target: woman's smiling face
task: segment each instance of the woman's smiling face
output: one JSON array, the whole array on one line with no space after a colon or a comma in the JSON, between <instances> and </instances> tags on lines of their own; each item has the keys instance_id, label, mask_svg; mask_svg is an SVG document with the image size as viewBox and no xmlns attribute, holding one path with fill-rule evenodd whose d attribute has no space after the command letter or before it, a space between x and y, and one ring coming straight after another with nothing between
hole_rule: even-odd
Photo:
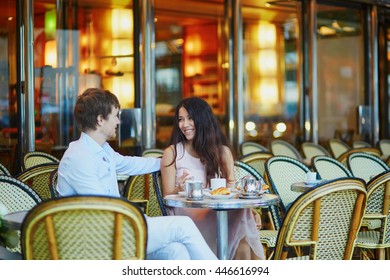
<instances>
[{"instance_id":1,"label":"woman's smiling face","mask_svg":"<svg viewBox=\"0 0 390 280\"><path fill-rule=\"evenodd\" d=\"M178 119L179 127L181 131L184 135L188 141L192 141L194 139L196 131L194 121L188 113L186 109L183 107L182 106L179 110Z\"/></svg>"}]
</instances>

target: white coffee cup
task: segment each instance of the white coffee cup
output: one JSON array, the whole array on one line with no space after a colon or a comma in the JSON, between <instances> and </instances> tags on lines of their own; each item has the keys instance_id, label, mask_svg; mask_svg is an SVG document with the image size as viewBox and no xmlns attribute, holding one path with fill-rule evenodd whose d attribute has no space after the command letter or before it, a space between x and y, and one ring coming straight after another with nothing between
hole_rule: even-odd
<instances>
[{"instance_id":1,"label":"white coffee cup","mask_svg":"<svg viewBox=\"0 0 390 280\"><path fill-rule=\"evenodd\" d=\"M317 180L317 172L309 172L311 171L307 172L306 177L307 181L308 181L312 182Z\"/></svg>"},{"instance_id":2,"label":"white coffee cup","mask_svg":"<svg viewBox=\"0 0 390 280\"><path fill-rule=\"evenodd\" d=\"M224 178L213 178L211 179L210 180L210 187L212 190L217 189L222 187L226 187L226 179Z\"/></svg>"}]
</instances>

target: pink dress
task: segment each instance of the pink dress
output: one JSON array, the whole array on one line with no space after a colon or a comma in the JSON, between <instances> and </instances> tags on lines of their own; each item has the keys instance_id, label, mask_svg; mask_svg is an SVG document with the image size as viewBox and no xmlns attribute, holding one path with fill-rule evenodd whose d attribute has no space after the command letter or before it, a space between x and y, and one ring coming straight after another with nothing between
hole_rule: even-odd
<instances>
[{"instance_id":1,"label":"pink dress","mask_svg":"<svg viewBox=\"0 0 390 280\"><path fill-rule=\"evenodd\" d=\"M238 210L232 210L228 211L228 246L229 259L233 259L238 246L241 239L246 237L248 243L254 252L260 259L264 259L264 252L261 244L253 215L250 209L240 209ZM175 215L185 215L191 217L199 229L209 246L216 255L217 253L217 224L216 211L208 209L178 208L172 208L170 214ZM195 180L203 181L203 186L207 188L206 179L206 173L204 165L201 163L199 158L195 158L185 151L183 146L180 142L177 146L177 150L178 154L176 160L176 180L186 169L192 177L193 175Z\"/></svg>"}]
</instances>

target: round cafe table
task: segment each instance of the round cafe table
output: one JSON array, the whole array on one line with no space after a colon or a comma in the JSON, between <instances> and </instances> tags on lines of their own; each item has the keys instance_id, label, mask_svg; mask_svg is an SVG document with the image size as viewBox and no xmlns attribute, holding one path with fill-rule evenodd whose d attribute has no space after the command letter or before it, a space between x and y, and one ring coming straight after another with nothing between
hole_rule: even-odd
<instances>
[{"instance_id":1,"label":"round cafe table","mask_svg":"<svg viewBox=\"0 0 390 280\"><path fill-rule=\"evenodd\" d=\"M194 201L187 200L186 197L179 195L171 195L165 196L163 200L165 205L172 207L185 208L208 208L217 211L217 255L219 259L224 260L228 259L228 217L227 213L229 210L260 207L266 207L278 204L280 200L278 195L272 194L263 194L257 198L243 199L235 197L228 199L213 199L205 195L202 200Z\"/></svg>"},{"instance_id":2,"label":"round cafe table","mask_svg":"<svg viewBox=\"0 0 390 280\"><path fill-rule=\"evenodd\" d=\"M304 192L315 187L319 184L325 181L326 180L316 180L316 181L311 183L301 182L296 182L291 185L291 190L297 192Z\"/></svg>"}]
</instances>

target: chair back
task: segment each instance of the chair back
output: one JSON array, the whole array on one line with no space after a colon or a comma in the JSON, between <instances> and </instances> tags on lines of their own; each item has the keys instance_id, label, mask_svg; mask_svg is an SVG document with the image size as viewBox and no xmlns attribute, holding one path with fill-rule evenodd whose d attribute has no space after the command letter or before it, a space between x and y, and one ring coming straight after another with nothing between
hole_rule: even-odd
<instances>
[{"instance_id":1,"label":"chair back","mask_svg":"<svg viewBox=\"0 0 390 280\"><path fill-rule=\"evenodd\" d=\"M390 171L387 171L376 176L367 183L367 205L364 217L366 219L379 219L380 227L374 230L367 230L359 232L358 236L357 245L358 247L375 248L381 249L390 247Z\"/></svg>"},{"instance_id":2,"label":"chair back","mask_svg":"<svg viewBox=\"0 0 390 280\"><path fill-rule=\"evenodd\" d=\"M326 156L331 157L331 155L328 150L325 149L325 148L318 144L311 142L305 142L303 143L302 143L301 147L304 158L308 160L309 161L311 161L312 158L316 156Z\"/></svg>"},{"instance_id":3,"label":"chair back","mask_svg":"<svg viewBox=\"0 0 390 280\"><path fill-rule=\"evenodd\" d=\"M58 169L59 163L53 163L47 163L34 166L27 169L21 172L15 176L16 178L30 186L36 192L37 192L40 197L44 200L50 199L54 197L51 190L51 186L50 177L52 172Z\"/></svg>"},{"instance_id":4,"label":"chair back","mask_svg":"<svg viewBox=\"0 0 390 280\"><path fill-rule=\"evenodd\" d=\"M6 175L11 176L10 172L9 171L4 165L0 163L0 175Z\"/></svg>"},{"instance_id":5,"label":"chair back","mask_svg":"<svg viewBox=\"0 0 390 280\"><path fill-rule=\"evenodd\" d=\"M23 211L27 211L31 209L36 205L42 202L42 201L38 194L27 185L19 180L6 175L0 175L0 203L7 209L7 213ZM21 252L20 244L15 248L6 248L12 252Z\"/></svg>"},{"instance_id":6,"label":"chair back","mask_svg":"<svg viewBox=\"0 0 390 280\"><path fill-rule=\"evenodd\" d=\"M359 140L355 140L354 142L353 140L352 147L353 149L360 148L368 148L373 146L371 144L364 141Z\"/></svg>"},{"instance_id":7,"label":"chair back","mask_svg":"<svg viewBox=\"0 0 390 280\"><path fill-rule=\"evenodd\" d=\"M308 252L308 255L301 257L305 259L334 260L348 260L352 258L356 238L361 225L362 219L366 205L367 194L365 188L365 184L362 180L354 178L343 178L326 182L305 192L293 202L286 215L279 233L274 255L274 259L285 259L288 257L289 249L295 246L300 246L302 252Z\"/></svg>"},{"instance_id":8,"label":"chair back","mask_svg":"<svg viewBox=\"0 0 390 280\"><path fill-rule=\"evenodd\" d=\"M146 252L147 232L145 217L137 206L124 199L100 196L69 196L45 201L33 208L27 215L23 223L21 241L23 258L29 260L53 260L57 259L68 260L76 260L87 259L91 260L130 259L145 259Z\"/></svg>"},{"instance_id":9,"label":"chair back","mask_svg":"<svg viewBox=\"0 0 390 280\"><path fill-rule=\"evenodd\" d=\"M337 160L333 158L326 156L317 156L312 159L312 164L314 171L318 173L321 179L331 180L334 179L345 177L353 177L352 173L348 170L346 166L341 163Z\"/></svg>"},{"instance_id":10,"label":"chair back","mask_svg":"<svg viewBox=\"0 0 390 280\"><path fill-rule=\"evenodd\" d=\"M354 153L365 153L370 154L379 158L381 157L381 153L378 148L369 147L367 148L361 148L351 149L339 156L337 159L340 162L344 165L347 166L347 160L350 155Z\"/></svg>"},{"instance_id":11,"label":"chair back","mask_svg":"<svg viewBox=\"0 0 390 280\"><path fill-rule=\"evenodd\" d=\"M264 177L265 171L265 163L267 159L273 156L272 153L268 152L254 152L245 155L240 158L239 161L243 162L251 166L263 177Z\"/></svg>"},{"instance_id":12,"label":"chair back","mask_svg":"<svg viewBox=\"0 0 390 280\"><path fill-rule=\"evenodd\" d=\"M162 157L163 153L163 150L161 149L147 149L143 151L142 156L143 157L155 157L157 158Z\"/></svg>"},{"instance_id":13,"label":"chair back","mask_svg":"<svg viewBox=\"0 0 390 280\"><path fill-rule=\"evenodd\" d=\"M380 141L379 139L378 146L381 152L385 157L390 156L390 139L381 139Z\"/></svg>"},{"instance_id":14,"label":"chair back","mask_svg":"<svg viewBox=\"0 0 390 280\"><path fill-rule=\"evenodd\" d=\"M339 139L335 138L332 138L328 140L329 151L330 150L333 157L337 159L339 156L351 149L351 147L346 143Z\"/></svg>"},{"instance_id":15,"label":"chair back","mask_svg":"<svg viewBox=\"0 0 390 280\"><path fill-rule=\"evenodd\" d=\"M302 161L303 159L300 153L297 148L296 148L291 144L286 141L277 139L278 140L273 140L271 143L271 151L273 155L278 156L285 156L290 157L299 161Z\"/></svg>"},{"instance_id":16,"label":"chair back","mask_svg":"<svg viewBox=\"0 0 390 280\"><path fill-rule=\"evenodd\" d=\"M348 157L347 162L348 167L353 175L354 176L360 178L366 181L366 182L370 181L371 177L375 176L386 171L390 170L389 166L385 163L379 158L370 154L366 153L353 153Z\"/></svg>"},{"instance_id":17,"label":"chair back","mask_svg":"<svg viewBox=\"0 0 390 280\"><path fill-rule=\"evenodd\" d=\"M151 173L147 173L149 174L131 176L125 183L124 188L124 196L129 200L147 200L145 212L147 216L162 216L163 214L160 207L154 185L153 174Z\"/></svg>"},{"instance_id":18,"label":"chair back","mask_svg":"<svg viewBox=\"0 0 390 280\"><path fill-rule=\"evenodd\" d=\"M157 171L152 173L154 189L159 207L163 216L167 216L168 214L168 212L163 202L162 187L162 183L161 172L159 171Z\"/></svg>"},{"instance_id":19,"label":"chair back","mask_svg":"<svg viewBox=\"0 0 390 280\"><path fill-rule=\"evenodd\" d=\"M49 180L49 186L51 194L51 197L54 198L61 197L57 190L58 174L58 169L59 168L55 169L50 173Z\"/></svg>"},{"instance_id":20,"label":"chair back","mask_svg":"<svg viewBox=\"0 0 390 280\"><path fill-rule=\"evenodd\" d=\"M32 151L25 154L25 155L22 162L22 170L25 170L34 166L46 163L59 163L59 159L47 153L43 152L36 151Z\"/></svg>"},{"instance_id":21,"label":"chair back","mask_svg":"<svg viewBox=\"0 0 390 280\"><path fill-rule=\"evenodd\" d=\"M291 185L297 182L301 182L305 180L307 175L306 175L309 170L304 164L297 160L290 157L282 156L275 156L268 159L266 163L266 174L273 192L279 195L281 200L281 206L284 213L285 213L290 204L301 194L291 190Z\"/></svg>"},{"instance_id":22,"label":"chair back","mask_svg":"<svg viewBox=\"0 0 390 280\"><path fill-rule=\"evenodd\" d=\"M247 141L240 144L240 152L242 157L251 153L258 152L269 152L269 150L265 147L262 145L255 142Z\"/></svg>"}]
</instances>

